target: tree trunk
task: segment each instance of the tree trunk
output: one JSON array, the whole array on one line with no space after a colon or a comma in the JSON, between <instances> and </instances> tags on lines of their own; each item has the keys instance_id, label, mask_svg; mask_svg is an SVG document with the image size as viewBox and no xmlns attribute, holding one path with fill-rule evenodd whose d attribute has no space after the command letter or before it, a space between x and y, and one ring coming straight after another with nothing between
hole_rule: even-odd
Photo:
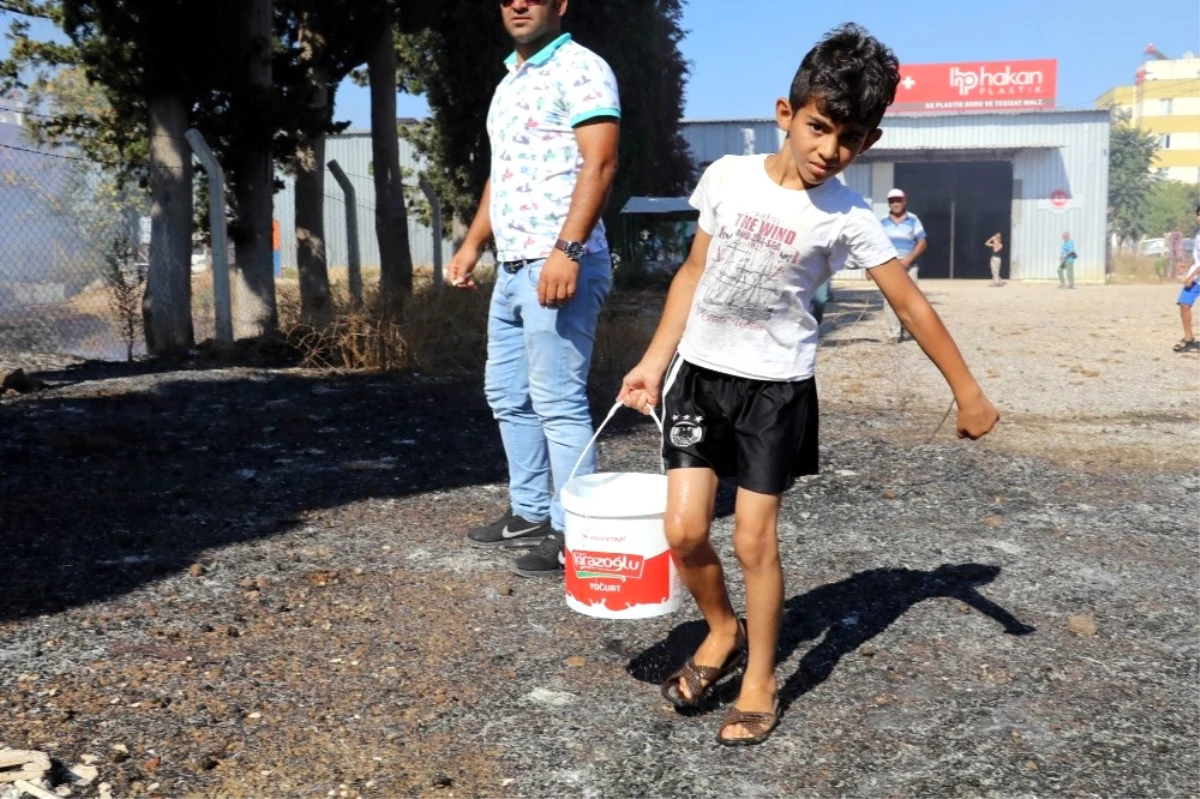
<instances>
[{"instance_id":1,"label":"tree trunk","mask_svg":"<svg viewBox=\"0 0 1200 799\"><path fill-rule=\"evenodd\" d=\"M237 215L234 238L236 268L233 290L235 338L256 337L276 330L278 325L272 248L273 184L272 132L270 120L264 119L247 125L234 151L232 174L233 191ZM273 91L272 76L272 0L246 0L243 23L244 51L249 90L245 99L248 107L262 107Z\"/></svg>"},{"instance_id":2,"label":"tree trunk","mask_svg":"<svg viewBox=\"0 0 1200 799\"><path fill-rule=\"evenodd\" d=\"M296 153L295 204L295 221L302 324L325 328L332 320L332 314L324 222L325 178L325 136L323 132L314 136L301 136ZM328 74L318 61L320 38L309 25L311 14L304 13L298 35L303 59L308 62L307 73L310 104L315 118L326 120L331 113Z\"/></svg>"},{"instance_id":3,"label":"tree trunk","mask_svg":"<svg viewBox=\"0 0 1200 799\"><path fill-rule=\"evenodd\" d=\"M148 353L155 356L174 354L190 349L194 343L191 309L191 276L190 271L192 207L192 162L190 149L185 139L187 128L187 109L181 97L173 93L149 98L151 222L151 239L146 287L142 303L143 320Z\"/></svg>"},{"instance_id":4,"label":"tree trunk","mask_svg":"<svg viewBox=\"0 0 1200 799\"><path fill-rule=\"evenodd\" d=\"M368 62L370 83L372 146L376 203L376 229L381 259L380 294L385 311L398 311L405 297L412 292L413 269L399 160L399 137L396 118L397 70L394 29L390 21L381 26L380 34Z\"/></svg>"}]
</instances>

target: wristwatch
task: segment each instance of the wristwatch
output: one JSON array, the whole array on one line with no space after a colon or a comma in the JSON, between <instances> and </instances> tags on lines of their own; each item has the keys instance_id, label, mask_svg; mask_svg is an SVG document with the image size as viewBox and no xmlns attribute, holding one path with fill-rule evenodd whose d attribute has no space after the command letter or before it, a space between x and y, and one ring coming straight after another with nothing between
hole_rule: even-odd
<instances>
[{"instance_id":1,"label":"wristwatch","mask_svg":"<svg viewBox=\"0 0 1200 799\"><path fill-rule=\"evenodd\" d=\"M555 248L564 252L569 259L578 263L585 253L585 246L583 242L569 241L565 241L560 239L556 241Z\"/></svg>"}]
</instances>

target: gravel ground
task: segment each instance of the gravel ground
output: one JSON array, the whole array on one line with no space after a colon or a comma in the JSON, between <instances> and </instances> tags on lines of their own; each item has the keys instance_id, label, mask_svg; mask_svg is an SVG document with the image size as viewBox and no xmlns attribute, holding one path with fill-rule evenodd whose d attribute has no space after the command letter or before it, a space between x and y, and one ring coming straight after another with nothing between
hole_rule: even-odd
<instances>
[{"instance_id":1,"label":"gravel ground","mask_svg":"<svg viewBox=\"0 0 1200 799\"><path fill-rule=\"evenodd\" d=\"M50 389L0 403L0 747L44 750L66 767L92 754L115 796L1194 796L1200 780L1196 537L1200 403L1198 359L1169 352L1178 335L1170 287L1084 287L1071 292L1041 286L928 283L928 291L1005 417L994 438L973 444L954 441L950 420L936 432L950 396L912 344L884 345L876 300L863 286L837 286L822 357L823 474L800 483L787 498L781 527L788 601L779 659L786 716L771 742L747 751L714 745L719 711L681 717L659 699L657 685L703 635L692 605L670 617L640 622L600 622L567 611L559 583L511 576L506 557L465 548L461 533L503 507L503 455L477 380L387 376L321 376L289 369L96 367L42 373ZM647 422L624 414L604 440L602 463L610 470L653 470L655 438ZM726 495L714 533L728 557L731 525Z\"/></svg>"}]
</instances>

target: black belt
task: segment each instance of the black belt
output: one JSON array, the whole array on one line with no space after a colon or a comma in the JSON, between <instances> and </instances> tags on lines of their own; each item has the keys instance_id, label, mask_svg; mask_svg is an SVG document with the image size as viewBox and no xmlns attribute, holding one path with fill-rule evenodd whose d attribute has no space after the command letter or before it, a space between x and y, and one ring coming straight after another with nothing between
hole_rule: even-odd
<instances>
[{"instance_id":1,"label":"black belt","mask_svg":"<svg viewBox=\"0 0 1200 799\"><path fill-rule=\"evenodd\" d=\"M536 259L527 259L511 261L500 262L500 267L510 274L516 274L529 264L545 259Z\"/></svg>"}]
</instances>

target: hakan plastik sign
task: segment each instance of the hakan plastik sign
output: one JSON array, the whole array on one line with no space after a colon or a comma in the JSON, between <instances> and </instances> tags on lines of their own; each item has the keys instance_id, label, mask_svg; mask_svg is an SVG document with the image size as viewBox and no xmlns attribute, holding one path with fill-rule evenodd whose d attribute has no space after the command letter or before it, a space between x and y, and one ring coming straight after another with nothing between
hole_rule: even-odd
<instances>
[{"instance_id":1,"label":"hakan plastik sign","mask_svg":"<svg viewBox=\"0 0 1200 799\"><path fill-rule=\"evenodd\" d=\"M1053 108L1055 104L1057 69L1056 60L1013 61L902 65L900 85L891 112L905 113L975 111L1023 111Z\"/></svg>"}]
</instances>

